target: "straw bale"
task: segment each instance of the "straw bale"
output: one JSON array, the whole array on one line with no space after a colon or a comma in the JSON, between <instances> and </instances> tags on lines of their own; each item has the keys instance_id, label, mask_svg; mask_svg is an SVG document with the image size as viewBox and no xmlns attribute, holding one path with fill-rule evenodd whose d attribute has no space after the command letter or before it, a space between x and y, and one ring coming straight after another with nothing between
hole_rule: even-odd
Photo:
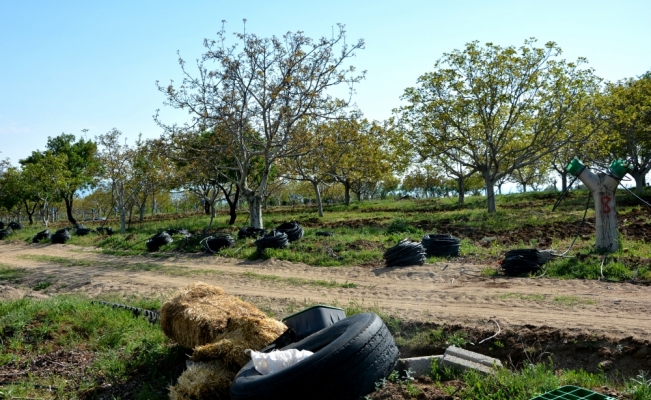
<instances>
[{"instance_id":1,"label":"straw bale","mask_svg":"<svg viewBox=\"0 0 651 400\"><path fill-rule=\"evenodd\" d=\"M191 363L179 378L176 385L170 387L170 400L192 400L215 399L229 399L229 389L233 379L237 372L227 368L219 361L213 361L209 362L199 362Z\"/></svg>"},{"instance_id":2,"label":"straw bale","mask_svg":"<svg viewBox=\"0 0 651 400\"><path fill-rule=\"evenodd\" d=\"M286 325L279 321L266 317L261 319L255 318L249 318L230 321L227 332L217 338L216 342L201 346L195 347L193 355L193 360L204 360L219 359L229 365L233 364L240 366L246 364L251 357L243 352L247 349L260 350L275 340L283 333L287 330Z\"/></svg>"},{"instance_id":3,"label":"straw bale","mask_svg":"<svg viewBox=\"0 0 651 400\"><path fill-rule=\"evenodd\" d=\"M186 287L178 294L163 305L160 315L160 323L162 329L168 337L185 347L192 348L214 342L219 339L220 335L229 330L229 321L240 319L253 318L261 319L267 318L265 314L253 305L236 297L228 295L220 288L200 282Z\"/></svg>"}]
</instances>

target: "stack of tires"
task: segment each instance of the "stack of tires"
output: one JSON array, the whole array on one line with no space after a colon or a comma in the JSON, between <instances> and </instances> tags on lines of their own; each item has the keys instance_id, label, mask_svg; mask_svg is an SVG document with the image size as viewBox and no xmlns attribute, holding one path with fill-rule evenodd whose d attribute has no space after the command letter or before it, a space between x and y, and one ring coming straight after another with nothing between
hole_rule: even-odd
<instances>
[{"instance_id":1,"label":"stack of tires","mask_svg":"<svg viewBox=\"0 0 651 400\"><path fill-rule=\"evenodd\" d=\"M291 222L287 222L280 225L276 228L276 231L285 233L287 236L289 242L293 242L298 240L304 236L304 230L297 222L293 221Z\"/></svg>"},{"instance_id":2,"label":"stack of tires","mask_svg":"<svg viewBox=\"0 0 651 400\"><path fill-rule=\"evenodd\" d=\"M425 249L428 256L449 257L458 257L460 250L460 241L458 238L445 234L429 234L422 237L421 243Z\"/></svg>"},{"instance_id":3,"label":"stack of tires","mask_svg":"<svg viewBox=\"0 0 651 400\"><path fill-rule=\"evenodd\" d=\"M9 223L8 226L10 228L13 230L18 230L22 229L22 225L18 222L15 222L13 221Z\"/></svg>"},{"instance_id":4,"label":"stack of tires","mask_svg":"<svg viewBox=\"0 0 651 400\"><path fill-rule=\"evenodd\" d=\"M383 256L386 267L396 267L418 265L423 265L426 258L426 252L420 242L412 242L406 239L404 239L395 246L387 249Z\"/></svg>"}]
</instances>

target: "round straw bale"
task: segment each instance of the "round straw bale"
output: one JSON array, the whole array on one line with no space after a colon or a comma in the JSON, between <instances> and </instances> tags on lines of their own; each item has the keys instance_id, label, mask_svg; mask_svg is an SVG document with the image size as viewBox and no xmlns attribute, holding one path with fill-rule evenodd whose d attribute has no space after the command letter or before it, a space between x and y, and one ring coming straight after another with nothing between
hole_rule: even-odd
<instances>
[{"instance_id":1,"label":"round straw bale","mask_svg":"<svg viewBox=\"0 0 651 400\"><path fill-rule=\"evenodd\" d=\"M192 348L217 341L224 332L229 329L228 324L238 320L249 318L258 319L267 318L265 314L253 305L233 296L226 295L222 289L199 282L185 288L178 294L163 305L160 314L160 324L163 331L166 335L186 348Z\"/></svg>"}]
</instances>

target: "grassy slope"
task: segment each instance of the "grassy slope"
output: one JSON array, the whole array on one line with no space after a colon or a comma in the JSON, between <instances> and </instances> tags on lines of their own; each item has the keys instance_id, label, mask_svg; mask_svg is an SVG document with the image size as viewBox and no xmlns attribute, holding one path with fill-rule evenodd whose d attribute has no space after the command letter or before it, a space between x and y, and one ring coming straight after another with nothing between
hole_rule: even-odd
<instances>
[{"instance_id":1,"label":"grassy slope","mask_svg":"<svg viewBox=\"0 0 651 400\"><path fill-rule=\"evenodd\" d=\"M551 210L558 194L552 193L509 194L497 197L498 211L492 214L485 212L485 198L470 196L462 206L455 199L391 200L354 203L349 206L337 205L326 207L324 218L317 218L315 208L307 206L270 208L264 215L265 224L269 229L287 221L295 220L305 228L304 238L285 249L268 249L258 255L252 239L238 240L234 248L221 251L224 256L242 258L270 257L321 266L381 265L383 252L403 238L418 240L426 233L451 233L461 238L461 259L493 266L495 271L485 270L486 274L497 274L498 262L509 249L524 248L555 249L562 252L572 243L582 218L587 192L577 191L570 193L556 211ZM93 234L83 237L73 236L69 243L85 246L98 246L105 252L117 255L146 254L145 242L148 237L167 228L185 228L200 235L210 219L202 215L183 216L161 215L133 225L126 235L101 236ZM561 259L548 265L547 276L566 278L597 279L600 275L602 256L593 250L595 228L589 223L594 213L590 208L588 212L588 221L570 253L578 257ZM651 281L651 246L639 236L623 235L622 250L609 256L604 264L604 276L613 280L637 279ZM637 223L647 227L651 219L651 211L643 207L629 194L619 193L618 198L619 219L626 224ZM174 242L151 256L162 256L171 251L201 252L199 235L186 240L177 235ZM236 226L227 226L227 215L218 215L211 231L231 233L235 238L239 226L246 225L246 212L241 212ZM41 227L28 227L13 234L10 240L28 241ZM335 236L327 237L317 236L316 232L321 230L333 231ZM481 242L484 237L497 239L486 244Z\"/></svg>"}]
</instances>

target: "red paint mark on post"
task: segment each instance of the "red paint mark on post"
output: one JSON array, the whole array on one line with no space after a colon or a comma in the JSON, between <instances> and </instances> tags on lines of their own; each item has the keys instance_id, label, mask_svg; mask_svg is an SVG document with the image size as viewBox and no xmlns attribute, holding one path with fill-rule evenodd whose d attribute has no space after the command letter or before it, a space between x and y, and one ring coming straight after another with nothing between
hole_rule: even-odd
<instances>
[{"instance_id":1,"label":"red paint mark on post","mask_svg":"<svg viewBox=\"0 0 651 400\"><path fill-rule=\"evenodd\" d=\"M601 199L602 210L604 214L609 214L611 211L610 205L609 204L612 198L611 196L602 196Z\"/></svg>"}]
</instances>

